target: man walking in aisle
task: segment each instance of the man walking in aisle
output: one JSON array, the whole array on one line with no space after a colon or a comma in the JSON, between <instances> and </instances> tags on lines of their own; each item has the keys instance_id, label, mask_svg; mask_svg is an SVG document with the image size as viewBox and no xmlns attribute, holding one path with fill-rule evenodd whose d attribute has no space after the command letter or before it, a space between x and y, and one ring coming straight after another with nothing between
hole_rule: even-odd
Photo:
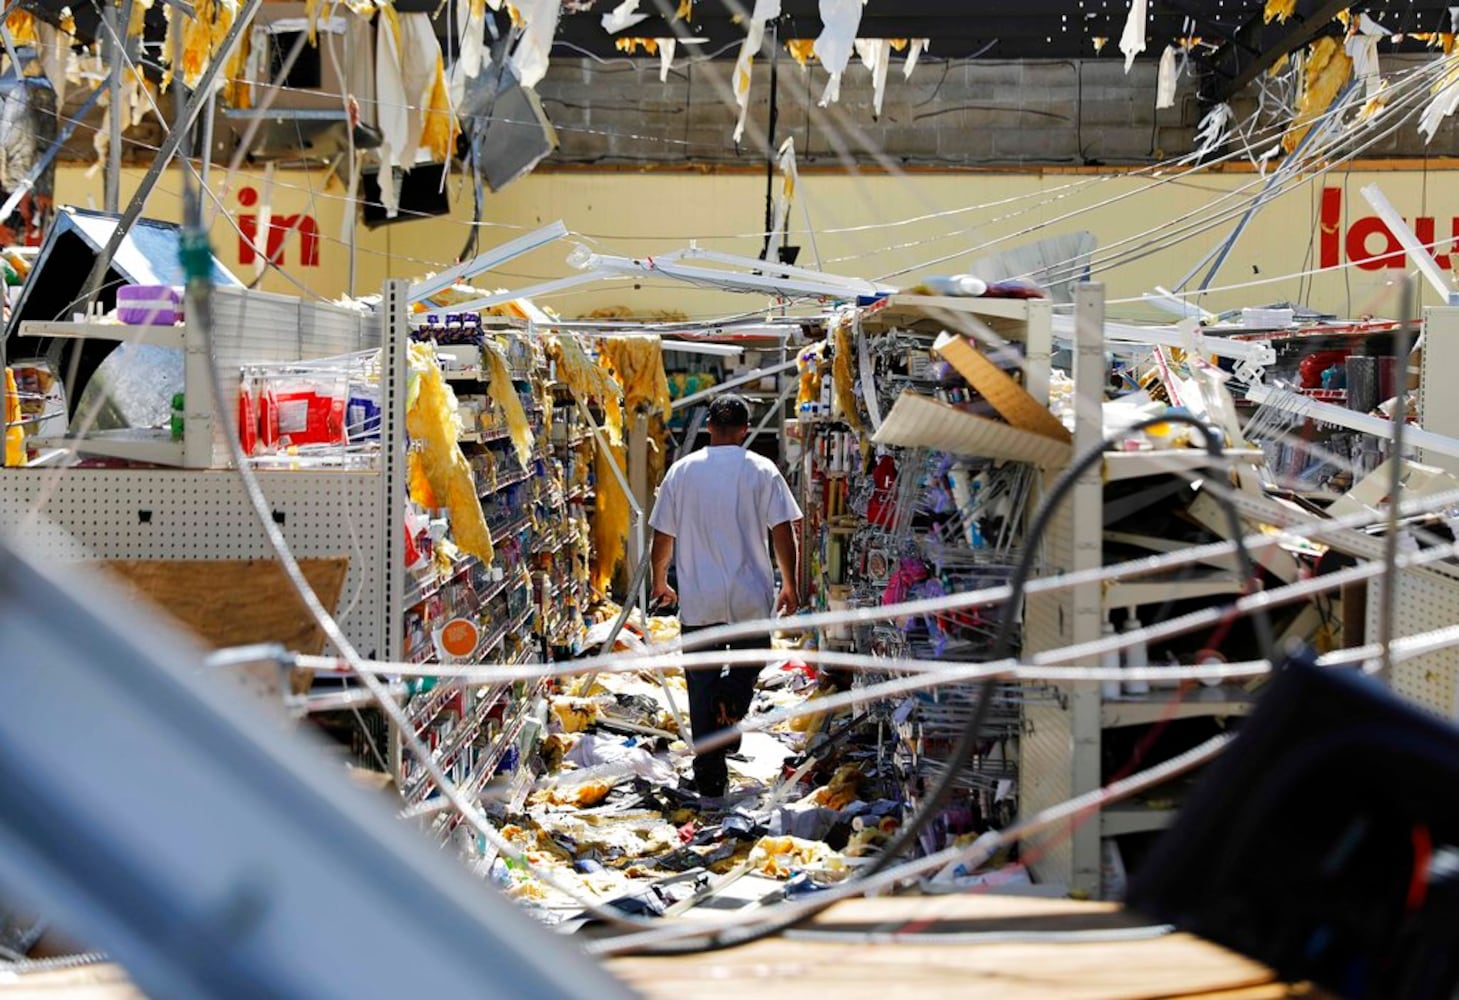
<instances>
[{"instance_id":1,"label":"man walking in aisle","mask_svg":"<svg viewBox=\"0 0 1459 1000\"><path fill-rule=\"evenodd\" d=\"M708 409L709 446L673 463L662 482L649 523L654 530L652 549L652 598L657 603L678 603L683 634L712 626L767 618L773 612L788 615L797 611L797 557L793 523L802 516L792 492L775 464L743 446L749 431L749 408L743 397L727 392L713 399ZM749 710L761 664L686 670L693 737L698 742L741 721ZM712 798L725 795L728 781L726 754L737 748L739 742L695 754L694 781L699 794ZM764 649L770 638L766 635L700 647L706 649ZM769 533L782 582L777 596L766 538ZM676 566L678 593L667 582L671 558Z\"/></svg>"}]
</instances>

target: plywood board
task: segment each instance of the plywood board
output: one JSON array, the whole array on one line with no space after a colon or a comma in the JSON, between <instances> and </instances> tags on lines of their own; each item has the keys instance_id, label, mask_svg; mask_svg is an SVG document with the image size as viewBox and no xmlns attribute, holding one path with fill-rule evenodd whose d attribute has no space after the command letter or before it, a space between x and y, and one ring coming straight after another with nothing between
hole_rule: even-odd
<instances>
[{"instance_id":1,"label":"plywood board","mask_svg":"<svg viewBox=\"0 0 1459 1000\"><path fill-rule=\"evenodd\" d=\"M1047 468L1056 468L1068 464L1073 450L1070 444L968 413L914 392L904 390L872 440L879 444L927 448L962 455L1029 462Z\"/></svg>"},{"instance_id":2,"label":"plywood board","mask_svg":"<svg viewBox=\"0 0 1459 1000\"><path fill-rule=\"evenodd\" d=\"M206 645L216 648L261 643L278 643L293 651L308 654L321 654L325 640L301 600L294 592L281 566L273 560L149 560L141 561L109 561L104 564L128 594L149 600L193 632ZM325 608L336 612L349 561L342 557L300 559L301 569Z\"/></svg>"},{"instance_id":3,"label":"plywood board","mask_svg":"<svg viewBox=\"0 0 1459 1000\"><path fill-rule=\"evenodd\" d=\"M780 936L726 951L671 957L625 957L608 960L606 968L646 997L740 1000L746 996L791 994L836 996L839 1000L914 998L957 995L1016 1000L1100 1000L1200 996L1254 998L1299 995L1277 982L1270 969L1185 933L1134 940L1075 943L1067 941L978 941L965 935L980 933L1091 930L1138 926L1143 921L1111 904L977 895L851 900L838 904L807 925L810 929L849 932L848 940L815 940ZM915 941L882 940L875 944L855 939L858 933L896 934L917 933ZM960 935L940 944L927 937L940 931Z\"/></svg>"},{"instance_id":4,"label":"plywood board","mask_svg":"<svg viewBox=\"0 0 1459 1000\"><path fill-rule=\"evenodd\" d=\"M1030 394L1014 379L991 361L965 337L945 332L934 342L933 349L958 371L979 394L983 396L1010 425L1065 443L1072 442L1072 436L1066 427L1041 403Z\"/></svg>"}]
</instances>

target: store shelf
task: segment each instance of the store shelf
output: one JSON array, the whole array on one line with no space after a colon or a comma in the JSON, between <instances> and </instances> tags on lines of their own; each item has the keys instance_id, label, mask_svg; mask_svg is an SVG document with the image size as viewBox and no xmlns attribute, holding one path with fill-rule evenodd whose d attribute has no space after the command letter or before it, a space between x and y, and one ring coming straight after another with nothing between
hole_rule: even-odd
<instances>
[{"instance_id":1,"label":"store shelf","mask_svg":"<svg viewBox=\"0 0 1459 1000\"><path fill-rule=\"evenodd\" d=\"M499 527L489 525L490 534L493 541L513 535L522 530L530 524L532 519L531 513L529 512Z\"/></svg>"},{"instance_id":2,"label":"store shelf","mask_svg":"<svg viewBox=\"0 0 1459 1000\"><path fill-rule=\"evenodd\" d=\"M433 762L443 769L474 739L482 724L490 714L501 702L508 690L507 685L499 685L489 694L481 698L471 714L460 722L432 755ZM434 788L434 782L429 773L423 770L404 792L402 797L409 807L417 805L428 797L430 790Z\"/></svg>"},{"instance_id":3,"label":"store shelf","mask_svg":"<svg viewBox=\"0 0 1459 1000\"><path fill-rule=\"evenodd\" d=\"M523 610L500 627L493 636L479 647L479 653L483 653L495 647L509 635L523 628L536 610L535 605L529 601Z\"/></svg>"},{"instance_id":4,"label":"store shelf","mask_svg":"<svg viewBox=\"0 0 1459 1000\"><path fill-rule=\"evenodd\" d=\"M460 680L442 680L429 692L425 695L418 708L413 705L407 705L407 718L417 735L434 721L444 708L461 689Z\"/></svg>"},{"instance_id":5,"label":"store shelf","mask_svg":"<svg viewBox=\"0 0 1459 1000\"><path fill-rule=\"evenodd\" d=\"M83 437L35 437L27 440L28 445L39 450L57 449L134 462L176 466L182 465L184 460L184 441L173 439L169 429L128 428L110 430L92 431Z\"/></svg>"},{"instance_id":6,"label":"store shelf","mask_svg":"<svg viewBox=\"0 0 1459 1000\"><path fill-rule=\"evenodd\" d=\"M461 369L443 370L443 377L448 381L482 381L484 376L482 370L478 367Z\"/></svg>"},{"instance_id":7,"label":"store shelf","mask_svg":"<svg viewBox=\"0 0 1459 1000\"><path fill-rule=\"evenodd\" d=\"M1118 803L1100 810L1100 836L1116 836L1139 833L1157 832L1170 826L1178 811L1172 808L1153 808L1137 803Z\"/></svg>"},{"instance_id":8,"label":"store shelf","mask_svg":"<svg viewBox=\"0 0 1459 1000\"><path fill-rule=\"evenodd\" d=\"M1114 482L1138 477L1202 471L1209 467L1211 459L1203 449L1188 448L1125 452L1107 452L1104 458L1104 478L1106 482ZM1264 454L1260 448L1226 449L1222 457L1229 463L1235 462L1255 466L1264 463Z\"/></svg>"},{"instance_id":9,"label":"store shelf","mask_svg":"<svg viewBox=\"0 0 1459 1000\"><path fill-rule=\"evenodd\" d=\"M483 498L490 496L495 493L529 479L534 474L531 469L524 469L506 476L498 476L494 484L483 490L478 495Z\"/></svg>"},{"instance_id":10,"label":"store shelf","mask_svg":"<svg viewBox=\"0 0 1459 1000\"><path fill-rule=\"evenodd\" d=\"M1147 581L1116 581L1106 585L1104 605L1111 608L1126 608L1171 601L1240 594L1243 584L1236 578L1222 574L1202 575L1184 579L1154 579Z\"/></svg>"},{"instance_id":11,"label":"store shelf","mask_svg":"<svg viewBox=\"0 0 1459 1000\"><path fill-rule=\"evenodd\" d=\"M1101 705L1101 726L1106 729L1201 717L1243 716L1249 713L1256 703L1256 696L1238 685L1223 685L1216 687L1199 686L1183 691L1157 689L1145 694L1106 698Z\"/></svg>"},{"instance_id":12,"label":"store shelf","mask_svg":"<svg viewBox=\"0 0 1459 1000\"><path fill-rule=\"evenodd\" d=\"M65 339L91 339L110 340L179 349L185 346L186 327L181 325L139 324L135 325L91 322L56 322L31 320L20 323L20 336Z\"/></svg>"},{"instance_id":13,"label":"store shelf","mask_svg":"<svg viewBox=\"0 0 1459 1000\"><path fill-rule=\"evenodd\" d=\"M1047 300L1037 300L970 296L962 297L899 294L890 296L884 308L869 315L885 324L894 325L899 319L911 323L932 319L935 312L961 312L1027 322L1030 316L1031 302L1047 303Z\"/></svg>"},{"instance_id":14,"label":"store shelf","mask_svg":"<svg viewBox=\"0 0 1459 1000\"><path fill-rule=\"evenodd\" d=\"M469 800L474 800L500 764L508 749L514 745L531 713L533 706L545 689L545 682L539 681L529 690L512 719L503 729L495 744L484 756L461 787L462 794ZM462 820L461 814L453 814L445 825L444 833L449 834Z\"/></svg>"},{"instance_id":15,"label":"store shelf","mask_svg":"<svg viewBox=\"0 0 1459 1000\"><path fill-rule=\"evenodd\" d=\"M457 561L449 571L443 574L438 574L433 583L418 588L413 592L407 594L404 603L404 609L409 610L426 600L435 596L447 585L457 579L473 565L479 562L477 557L469 555Z\"/></svg>"}]
</instances>

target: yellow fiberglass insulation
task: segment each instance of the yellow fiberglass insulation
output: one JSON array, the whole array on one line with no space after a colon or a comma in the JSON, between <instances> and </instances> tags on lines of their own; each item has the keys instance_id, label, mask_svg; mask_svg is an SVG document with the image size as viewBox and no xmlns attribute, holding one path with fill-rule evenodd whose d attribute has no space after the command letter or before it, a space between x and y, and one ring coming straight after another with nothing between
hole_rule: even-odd
<instances>
[{"instance_id":1,"label":"yellow fiberglass insulation","mask_svg":"<svg viewBox=\"0 0 1459 1000\"><path fill-rule=\"evenodd\" d=\"M633 413L657 411L666 418L670 416L672 402L664 369L661 342L657 336L625 336L603 338L599 363L606 362L623 391L625 409Z\"/></svg>"},{"instance_id":2,"label":"yellow fiberglass insulation","mask_svg":"<svg viewBox=\"0 0 1459 1000\"><path fill-rule=\"evenodd\" d=\"M448 161L453 152L459 131L451 106L445 79L443 59L438 54L432 84L427 100L425 119L419 146L430 151L436 161Z\"/></svg>"},{"instance_id":3,"label":"yellow fiberglass insulation","mask_svg":"<svg viewBox=\"0 0 1459 1000\"><path fill-rule=\"evenodd\" d=\"M620 471L626 468L626 447L620 444L606 448L599 442L594 454L594 463L597 495L595 515L592 520L593 556L591 583L595 590L603 594L610 594L613 574L623 556L630 525L630 509L626 497L610 464L616 462Z\"/></svg>"},{"instance_id":4,"label":"yellow fiberglass insulation","mask_svg":"<svg viewBox=\"0 0 1459 1000\"><path fill-rule=\"evenodd\" d=\"M1296 6L1296 0L1266 0L1264 7L1264 23L1270 23L1275 20L1283 24L1294 14Z\"/></svg>"},{"instance_id":5,"label":"yellow fiberglass insulation","mask_svg":"<svg viewBox=\"0 0 1459 1000\"><path fill-rule=\"evenodd\" d=\"M1313 121L1325 112L1343 86L1351 79L1353 67L1351 59L1344 50L1342 40L1324 36L1316 40L1308 49L1297 111L1297 127L1289 130L1283 140L1283 147L1289 153L1294 151L1307 133Z\"/></svg>"},{"instance_id":6,"label":"yellow fiberglass insulation","mask_svg":"<svg viewBox=\"0 0 1459 1000\"><path fill-rule=\"evenodd\" d=\"M454 393L443 378L432 348L424 344L410 344L406 426L411 439L420 446L420 466L433 494L448 508L454 541L461 550L489 563L494 555L493 545L470 466L459 446L460 425Z\"/></svg>"},{"instance_id":7,"label":"yellow fiberglass insulation","mask_svg":"<svg viewBox=\"0 0 1459 1000\"><path fill-rule=\"evenodd\" d=\"M833 382L836 399L843 419L855 430L861 430L862 424L859 415L852 371L853 338L852 321L849 315L843 313L834 326Z\"/></svg>"},{"instance_id":8,"label":"yellow fiberglass insulation","mask_svg":"<svg viewBox=\"0 0 1459 1000\"><path fill-rule=\"evenodd\" d=\"M557 334L548 342L547 349L556 362L556 374L558 379L568 386L574 398L585 403L596 401L602 406L604 415L603 427L611 443L621 446L623 424L620 398L622 393L620 385L608 372L594 363L581 348L573 334Z\"/></svg>"},{"instance_id":9,"label":"yellow fiberglass insulation","mask_svg":"<svg viewBox=\"0 0 1459 1000\"><path fill-rule=\"evenodd\" d=\"M650 440L650 451L662 456L666 451L662 435L667 431L664 422L671 413L671 399L664 369L661 341L657 336L605 337L601 343L599 364L608 370L623 389L623 407L628 414L649 416L651 427L661 436ZM609 464L608 453L600 446L595 454L597 505L593 528L594 542L593 585L606 594L614 572L623 557L630 526L630 509L627 498ZM626 471L626 448L616 445L611 451L620 471ZM661 460L649 483L651 489L656 488L663 466Z\"/></svg>"},{"instance_id":10,"label":"yellow fiberglass insulation","mask_svg":"<svg viewBox=\"0 0 1459 1000\"><path fill-rule=\"evenodd\" d=\"M504 416L519 464L525 469L529 464L534 442L532 432L501 349L488 339L483 345L482 356L489 374L488 393Z\"/></svg>"}]
</instances>

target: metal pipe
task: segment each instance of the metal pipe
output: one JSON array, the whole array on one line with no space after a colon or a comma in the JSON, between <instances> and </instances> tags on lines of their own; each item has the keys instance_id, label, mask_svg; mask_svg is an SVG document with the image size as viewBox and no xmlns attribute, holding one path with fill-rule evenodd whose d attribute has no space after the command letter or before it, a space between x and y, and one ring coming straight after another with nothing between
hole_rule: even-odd
<instances>
[{"instance_id":1,"label":"metal pipe","mask_svg":"<svg viewBox=\"0 0 1459 1000\"><path fill-rule=\"evenodd\" d=\"M708 397L766 376L776 374L796 366L795 359L770 366L754 369L735 378L673 401L672 408L676 410Z\"/></svg>"}]
</instances>

